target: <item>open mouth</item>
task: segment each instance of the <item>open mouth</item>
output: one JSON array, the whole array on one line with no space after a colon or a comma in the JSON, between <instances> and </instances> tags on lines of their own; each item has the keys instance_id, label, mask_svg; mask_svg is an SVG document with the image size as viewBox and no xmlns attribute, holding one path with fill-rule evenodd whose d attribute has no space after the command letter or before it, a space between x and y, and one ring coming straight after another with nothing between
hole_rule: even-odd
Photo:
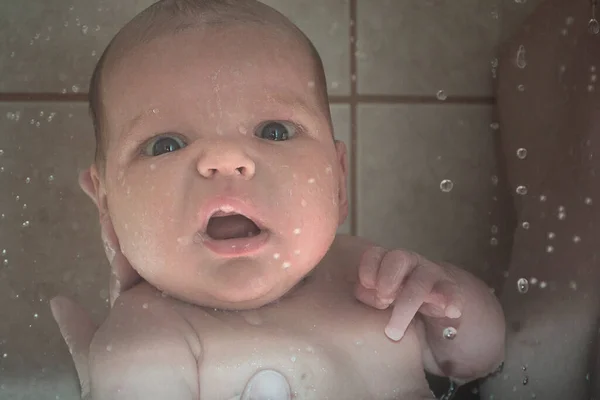
<instances>
[{"instance_id":1,"label":"open mouth","mask_svg":"<svg viewBox=\"0 0 600 400\"><path fill-rule=\"evenodd\" d=\"M250 219L242 214L234 213L227 213L222 211L218 211L210 217L206 230L207 236L214 240L221 240L245 238L259 235L261 233L261 229Z\"/></svg>"}]
</instances>

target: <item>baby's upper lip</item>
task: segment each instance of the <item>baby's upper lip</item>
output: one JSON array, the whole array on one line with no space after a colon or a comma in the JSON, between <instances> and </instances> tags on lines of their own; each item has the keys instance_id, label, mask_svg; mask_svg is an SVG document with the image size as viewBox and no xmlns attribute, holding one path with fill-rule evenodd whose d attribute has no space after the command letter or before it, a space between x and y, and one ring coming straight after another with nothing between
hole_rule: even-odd
<instances>
[{"instance_id":1,"label":"baby's upper lip","mask_svg":"<svg viewBox=\"0 0 600 400\"><path fill-rule=\"evenodd\" d=\"M239 214L244 216L254 222L260 230L265 230L265 225L263 219L257 209L246 202L239 197L233 196L216 196L205 201L198 213L200 223L201 231L206 232L210 218L214 215L221 216Z\"/></svg>"}]
</instances>

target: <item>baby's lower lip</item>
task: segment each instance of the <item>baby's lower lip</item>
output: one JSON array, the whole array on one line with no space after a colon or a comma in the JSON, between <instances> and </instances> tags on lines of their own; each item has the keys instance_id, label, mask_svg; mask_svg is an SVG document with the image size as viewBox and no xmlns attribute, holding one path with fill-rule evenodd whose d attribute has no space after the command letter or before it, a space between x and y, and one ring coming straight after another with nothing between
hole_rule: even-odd
<instances>
[{"instance_id":1,"label":"baby's lower lip","mask_svg":"<svg viewBox=\"0 0 600 400\"><path fill-rule=\"evenodd\" d=\"M208 249L214 253L224 257L237 257L251 255L256 253L262 249L266 244L271 234L266 230L261 230L258 235L240 238L226 239L220 240L212 238L205 233L207 232L198 233L196 239L193 241L203 244Z\"/></svg>"}]
</instances>

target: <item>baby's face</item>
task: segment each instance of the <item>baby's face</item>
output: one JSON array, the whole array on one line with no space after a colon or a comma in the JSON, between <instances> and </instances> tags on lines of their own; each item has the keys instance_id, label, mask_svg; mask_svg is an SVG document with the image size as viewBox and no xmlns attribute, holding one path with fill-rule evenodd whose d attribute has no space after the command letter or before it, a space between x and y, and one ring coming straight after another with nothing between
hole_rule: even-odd
<instances>
[{"instance_id":1,"label":"baby's face","mask_svg":"<svg viewBox=\"0 0 600 400\"><path fill-rule=\"evenodd\" d=\"M109 142L107 153L105 186L108 207L123 253L144 279L160 289L183 300L212 307L241 309L261 306L282 296L314 268L327 251L347 213L345 178L345 146L333 141L329 117L318 97L312 61L301 45L263 27L238 27L217 31L191 30L159 38L139 46L105 73L103 99Z\"/></svg>"}]
</instances>

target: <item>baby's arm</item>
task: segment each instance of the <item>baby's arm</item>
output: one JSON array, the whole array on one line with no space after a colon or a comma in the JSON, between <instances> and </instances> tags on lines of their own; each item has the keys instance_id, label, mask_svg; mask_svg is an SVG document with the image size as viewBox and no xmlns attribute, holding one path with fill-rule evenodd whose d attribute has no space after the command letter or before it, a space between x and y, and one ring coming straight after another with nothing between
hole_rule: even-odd
<instances>
[{"instance_id":1,"label":"baby's arm","mask_svg":"<svg viewBox=\"0 0 600 400\"><path fill-rule=\"evenodd\" d=\"M466 271L448 264L443 264L443 268L450 274L457 285L462 304L460 308L461 316L457 319L429 317L422 313L417 320L417 326L421 331L424 364L429 373L446 376L460 383L466 382L486 376L494 371L500 365L504 358L505 336L505 322L503 313L498 300L484 283ZM453 339L446 338L443 333L446 328L451 326L456 328L456 334Z\"/></svg>"},{"instance_id":2,"label":"baby's arm","mask_svg":"<svg viewBox=\"0 0 600 400\"><path fill-rule=\"evenodd\" d=\"M90 348L90 361L91 395L93 400L132 400L136 399L153 400L175 399L180 400L199 400L198 362L200 350L199 340L188 323L166 304L159 301L146 303L126 293L118 299L108 318L95 335Z\"/></svg>"}]
</instances>

